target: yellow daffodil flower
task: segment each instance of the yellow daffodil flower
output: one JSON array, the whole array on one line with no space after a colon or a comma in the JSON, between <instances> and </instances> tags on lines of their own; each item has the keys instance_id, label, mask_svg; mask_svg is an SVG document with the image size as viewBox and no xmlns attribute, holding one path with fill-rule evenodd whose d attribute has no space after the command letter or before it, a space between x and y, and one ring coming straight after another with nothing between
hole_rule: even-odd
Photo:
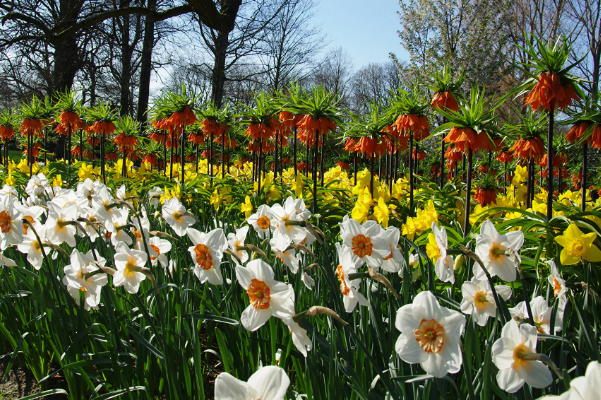
<instances>
[{"instance_id":1,"label":"yellow daffodil flower","mask_svg":"<svg viewBox=\"0 0 601 400\"><path fill-rule=\"evenodd\" d=\"M585 234L575 224L571 224L566 230L563 235L557 236L555 239L558 244L563 247L560 256L561 263L565 265L572 265L578 263L582 258L584 261L595 262L601 262L601 252L597 246L593 244L597 234L593 232Z\"/></svg>"},{"instance_id":2,"label":"yellow daffodil flower","mask_svg":"<svg viewBox=\"0 0 601 400\"><path fill-rule=\"evenodd\" d=\"M379 223L386 229L388 228L389 216L390 212L383 197L379 197L378 203L374 208L374 214L378 222Z\"/></svg>"},{"instance_id":3,"label":"yellow daffodil flower","mask_svg":"<svg viewBox=\"0 0 601 400\"><path fill-rule=\"evenodd\" d=\"M241 212L244 212L245 214L245 218L248 219L252 213L253 209L254 209L249 196L247 196L245 197L245 201L241 206Z\"/></svg>"}]
</instances>

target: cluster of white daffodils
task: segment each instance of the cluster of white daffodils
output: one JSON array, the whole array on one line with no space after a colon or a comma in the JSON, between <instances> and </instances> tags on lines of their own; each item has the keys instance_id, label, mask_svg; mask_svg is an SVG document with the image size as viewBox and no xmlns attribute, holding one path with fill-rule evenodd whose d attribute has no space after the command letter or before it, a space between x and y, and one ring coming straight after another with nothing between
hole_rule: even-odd
<instances>
[{"instance_id":1,"label":"cluster of white daffodils","mask_svg":"<svg viewBox=\"0 0 601 400\"><path fill-rule=\"evenodd\" d=\"M251 215L247 220L249 225L253 227L257 234L262 239L269 238L269 242L271 249L274 253L294 275L298 272L301 261L301 254L296 251L297 245L308 247L316 240L315 236L306 228L306 221L310 218L311 214L305 205L303 199L294 199L290 197L285 200L284 205L276 204L272 206L262 205L258 208L256 213Z\"/></svg>"},{"instance_id":2,"label":"cluster of white daffodils","mask_svg":"<svg viewBox=\"0 0 601 400\"><path fill-rule=\"evenodd\" d=\"M303 200L290 197L282 204L262 205L247 220L248 226L237 229L235 233L228 234L228 244L231 252L235 254L236 276L239 283L247 293L249 298L249 305L241 315L241 323L247 329L253 331L264 325L271 316L282 319L287 326L292 335L293 342L299 351L306 356L313 346L305 331L293 318L295 311L295 294L291 285L275 280L275 273L270 265L259 259L246 262L249 258L244 241L250 225L261 239L269 239L271 251L293 274L297 274L300 267L302 255L297 249L301 246L308 247L317 239L306 227L311 214ZM307 273L303 271L302 280L309 290L313 287L314 281Z\"/></svg>"},{"instance_id":3,"label":"cluster of white daffodils","mask_svg":"<svg viewBox=\"0 0 601 400\"><path fill-rule=\"evenodd\" d=\"M64 284L77 303L84 299L86 310L97 308L100 303L101 288L108 283L107 273L112 274L114 287L123 286L130 294L139 291L140 282L147 277L143 272L149 256L153 265L168 266L166 255L171 249L170 241L149 235L150 224L145 209L141 207L140 213L134 213L134 206L127 201L125 186L120 187L113 196L110 189L99 181L86 180L78 184L76 190L52 186L42 173L31 177L25 189L26 196L20 196L13 187L6 185L0 192L0 245L2 252L11 245L26 255L29 263L37 270L42 268L45 257L57 258L59 251L70 248L70 263L64 267ZM115 268L107 268L107 262L97 250L81 253L76 247L78 239L93 244L99 240L110 242L115 250L113 264ZM14 261L2 256L0 265L16 266Z\"/></svg>"},{"instance_id":4,"label":"cluster of white daffodils","mask_svg":"<svg viewBox=\"0 0 601 400\"><path fill-rule=\"evenodd\" d=\"M359 290L360 280L349 280L349 275L359 272L360 268L366 266L377 272L396 273L401 273L405 265L404 258L398 248L400 236L400 232L398 228L391 226L385 230L376 222L370 219L361 225L355 220L345 216L340 226L340 234L343 244L337 243L336 247L338 255L338 265L335 271L338 278L345 308L348 313L352 313L357 304L364 306L370 306Z\"/></svg>"},{"instance_id":5,"label":"cluster of white daffodils","mask_svg":"<svg viewBox=\"0 0 601 400\"><path fill-rule=\"evenodd\" d=\"M493 361L499 370L497 378L498 387L513 394L526 383L535 388L544 388L553 382L551 371L543 362L547 357L536 353L538 334L551 334L561 330L567 289L553 262L549 261L552 273L549 279L559 303L554 328L550 326L552 310L542 296L534 296L529 303L531 316L524 301L509 310L511 318L503 328L500 339L495 342L492 349ZM401 333L395 348L401 360L411 364L420 364L426 373L440 378L449 373L457 373L463 364L459 340L467 321L461 313L442 307L432 292L426 291L416 295L412 303L398 309L395 326ZM497 316L497 300L507 301L511 295L511 287L504 285L491 286L490 279L495 276L504 281L511 282L516 280L520 249L525 240L521 230L501 235L490 221L485 221L476 240L475 253L481 262L474 265L474 274L470 281L463 282L461 289L463 297L460 308L463 313L471 316L478 325L485 326L489 318ZM339 252L341 289L344 295L348 312L357 304L368 305L353 281L349 281L346 275L355 273L362 264L375 268L382 265L382 254L386 251L378 231L371 222L361 225L354 221L345 220L341 229L343 246L337 246ZM454 283L454 258L449 254L447 233L444 228L439 229L433 222L432 229L436 244L435 272L440 281ZM579 378L583 384L571 388L562 398L577 398L584 389L584 378Z\"/></svg>"}]
</instances>

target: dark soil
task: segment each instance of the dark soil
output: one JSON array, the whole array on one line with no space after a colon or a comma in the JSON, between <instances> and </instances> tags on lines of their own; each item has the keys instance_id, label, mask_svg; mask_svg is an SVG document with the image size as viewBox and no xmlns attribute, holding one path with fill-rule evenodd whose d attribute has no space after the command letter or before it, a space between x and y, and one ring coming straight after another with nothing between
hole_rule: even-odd
<instances>
[{"instance_id":1,"label":"dark soil","mask_svg":"<svg viewBox=\"0 0 601 400\"><path fill-rule=\"evenodd\" d=\"M6 369L10 360L10 356L0 359L0 399L7 400L18 399L22 397L41 392L42 391L32 374L28 369L20 367L16 360L5 380L4 378ZM61 388L67 390L67 383L59 373L48 381L48 386L45 390L57 388ZM58 394L45 397L43 398L47 400L65 400L67 396Z\"/></svg>"}]
</instances>

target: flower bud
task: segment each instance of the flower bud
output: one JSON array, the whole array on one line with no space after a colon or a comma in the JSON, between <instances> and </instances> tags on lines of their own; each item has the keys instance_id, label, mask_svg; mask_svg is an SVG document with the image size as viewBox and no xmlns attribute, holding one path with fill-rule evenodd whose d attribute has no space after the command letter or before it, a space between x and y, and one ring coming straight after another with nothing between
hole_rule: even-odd
<instances>
[{"instance_id":1,"label":"flower bud","mask_svg":"<svg viewBox=\"0 0 601 400\"><path fill-rule=\"evenodd\" d=\"M465 261L465 257L462 255L458 255L460 256L457 256L454 263L454 267L453 267L455 271L459 270L464 263Z\"/></svg>"}]
</instances>

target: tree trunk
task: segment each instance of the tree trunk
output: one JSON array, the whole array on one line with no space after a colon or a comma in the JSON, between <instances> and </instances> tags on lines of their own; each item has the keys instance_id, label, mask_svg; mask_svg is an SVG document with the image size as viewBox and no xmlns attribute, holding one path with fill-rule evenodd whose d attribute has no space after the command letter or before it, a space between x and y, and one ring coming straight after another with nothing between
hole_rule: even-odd
<instances>
[{"instance_id":1,"label":"tree trunk","mask_svg":"<svg viewBox=\"0 0 601 400\"><path fill-rule=\"evenodd\" d=\"M64 92L72 87L76 74L80 68L79 55L76 39L73 35L73 37L69 37L63 41L55 45L54 58L54 67L52 83L49 94L52 94L57 91L60 92Z\"/></svg>"},{"instance_id":2,"label":"tree trunk","mask_svg":"<svg viewBox=\"0 0 601 400\"><path fill-rule=\"evenodd\" d=\"M147 112L149 101L149 92L152 67L152 54L154 46L154 21L152 17L146 16L145 19L144 36L141 59L140 74L140 81L137 112L137 120L143 124L147 121ZM148 0L148 8L155 10L157 0Z\"/></svg>"},{"instance_id":3,"label":"tree trunk","mask_svg":"<svg viewBox=\"0 0 601 400\"><path fill-rule=\"evenodd\" d=\"M215 56L214 65L212 71L212 99L216 107L220 108L223 103L224 91L224 87L226 79L225 73L226 55L229 43L228 34L227 32L219 32L217 35L217 39L215 42Z\"/></svg>"},{"instance_id":4,"label":"tree trunk","mask_svg":"<svg viewBox=\"0 0 601 400\"><path fill-rule=\"evenodd\" d=\"M130 23L129 16L125 16L123 19L121 43L122 57L122 66L120 84L120 95L121 115L125 115L130 114L130 90L129 86L131 77L131 47L129 43L130 39ZM129 7L130 0L122 0L120 4L121 8Z\"/></svg>"}]
</instances>

